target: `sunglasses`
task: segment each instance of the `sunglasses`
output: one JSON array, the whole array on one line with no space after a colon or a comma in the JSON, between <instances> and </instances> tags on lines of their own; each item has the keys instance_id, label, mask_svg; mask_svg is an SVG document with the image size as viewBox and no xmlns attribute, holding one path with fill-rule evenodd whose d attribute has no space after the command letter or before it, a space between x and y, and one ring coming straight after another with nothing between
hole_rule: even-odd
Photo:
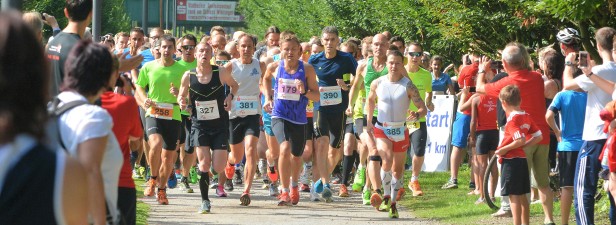
<instances>
[{"instance_id":1,"label":"sunglasses","mask_svg":"<svg viewBox=\"0 0 616 225\"><path fill-rule=\"evenodd\" d=\"M221 66L222 66L229 62L229 60L216 60L216 65Z\"/></svg>"},{"instance_id":2,"label":"sunglasses","mask_svg":"<svg viewBox=\"0 0 616 225\"><path fill-rule=\"evenodd\" d=\"M408 55L412 57L419 57L423 55L423 53L421 52L408 52Z\"/></svg>"},{"instance_id":3,"label":"sunglasses","mask_svg":"<svg viewBox=\"0 0 616 225\"><path fill-rule=\"evenodd\" d=\"M188 50L192 50L196 47L193 45L185 45L180 47L184 50L190 51Z\"/></svg>"}]
</instances>

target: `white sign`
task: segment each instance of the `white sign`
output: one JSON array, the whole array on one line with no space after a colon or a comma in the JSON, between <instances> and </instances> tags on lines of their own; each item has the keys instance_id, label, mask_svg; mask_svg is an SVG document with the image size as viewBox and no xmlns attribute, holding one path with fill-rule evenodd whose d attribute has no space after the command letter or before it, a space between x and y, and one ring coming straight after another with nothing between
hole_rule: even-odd
<instances>
[{"instance_id":1,"label":"white sign","mask_svg":"<svg viewBox=\"0 0 616 225\"><path fill-rule=\"evenodd\" d=\"M190 0L186 2L186 21L206 21L229 22L240 22L241 20L240 15L235 15L237 2L233 1L190 1ZM179 10L183 10L178 7L178 14L180 14Z\"/></svg>"},{"instance_id":2,"label":"white sign","mask_svg":"<svg viewBox=\"0 0 616 225\"><path fill-rule=\"evenodd\" d=\"M434 107L434 111L428 112L426 119L427 131L428 135L425 152L424 163L422 167L422 171L431 172L440 172L448 170L451 147L451 128L453 120L454 110L454 97L451 95L435 95L432 100Z\"/></svg>"}]
</instances>

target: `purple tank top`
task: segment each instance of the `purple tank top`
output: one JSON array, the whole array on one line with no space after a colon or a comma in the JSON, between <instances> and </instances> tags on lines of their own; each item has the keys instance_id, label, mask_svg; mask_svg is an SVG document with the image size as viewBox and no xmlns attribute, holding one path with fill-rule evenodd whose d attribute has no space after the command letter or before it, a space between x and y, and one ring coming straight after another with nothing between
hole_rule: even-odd
<instances>
[{"instance_id":1,"label":"purple tank top","mask_svg":"<svg viewBox=\"0 0 616 225\"><path fill-rule=\"evenodd\" d=\"M274 99L273 103L272 118L280 118L296 124L307 124L306 111L306 107L308 103L308 99L304 95L300 95L299 91L294 83L296 78L302 81L304 85L304 89L307 91L306 77L303 62L299 61L299 65L295 74L288 74L284 68L284 61L281 60L279 64L276 76L273 84L274 90Z\"/></svg>"}]
</instances>

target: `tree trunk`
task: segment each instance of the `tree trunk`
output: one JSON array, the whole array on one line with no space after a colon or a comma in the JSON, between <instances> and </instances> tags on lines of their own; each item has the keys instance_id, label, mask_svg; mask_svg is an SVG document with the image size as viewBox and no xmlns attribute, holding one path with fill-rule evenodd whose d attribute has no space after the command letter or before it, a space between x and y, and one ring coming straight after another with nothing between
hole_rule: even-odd
<instances>
[{"instance_id":1,"label":"tree trunk","mask_svg":"<svg viewBox=\"0 0 616 225\"><path fill-rule=\"evenodd\" d=\"M597 49L592 44L590 40L590 34L588 21L584 20L585 21L579 21L578 25L580 30L580 35L584 49L589 53L591 57L595 62L598 65L602 64L602 59L597 51Z\"/></svg>"}]
</instances>

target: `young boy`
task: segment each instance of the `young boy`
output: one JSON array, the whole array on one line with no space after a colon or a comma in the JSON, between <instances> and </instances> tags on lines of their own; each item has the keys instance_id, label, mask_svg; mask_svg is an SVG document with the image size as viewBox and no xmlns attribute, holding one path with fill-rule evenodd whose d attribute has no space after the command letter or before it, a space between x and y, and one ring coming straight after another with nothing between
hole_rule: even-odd
<instances>
[{"instance_id":1,"label":"young boy","mask_svg":"<svg viewBox=\"0 0 616 225\"><path fill-rule=\"evenodd\" d=\"M501 196L509 196L511 203L511 209L513 216L514 225L529 224L529 203L525 194L530 193L530 181L527 160L523 148L527 146L535 145L542 140L541 132L528 114L521 110L520 105L521 100L520 91L515 85L509 85L501 90L499 96L503 108L508 116L507 123L505 126L504 140L495 152L499 157L499 161L502 165L501 170ZM526 136L531 137L527 140Z\"/></svg>"}]
</instances>

